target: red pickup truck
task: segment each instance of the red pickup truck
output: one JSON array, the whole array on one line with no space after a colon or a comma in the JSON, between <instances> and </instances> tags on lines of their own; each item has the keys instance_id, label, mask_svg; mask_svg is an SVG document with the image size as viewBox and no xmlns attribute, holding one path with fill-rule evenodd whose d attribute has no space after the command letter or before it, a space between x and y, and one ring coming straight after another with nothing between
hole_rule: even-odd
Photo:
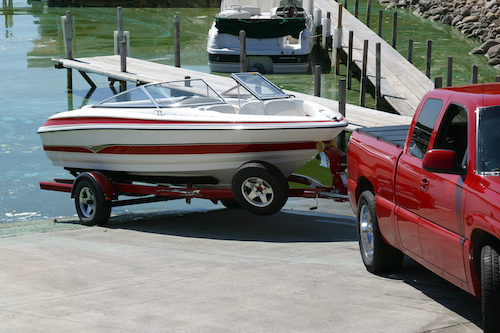
<instances>
[{"instance_id":1,"label":"red pickup truck","mask_svg":"<svg viewBox=\"0 0 500 333\"><path fill-rule=\"evenodd\" d=\"M482 299L484 328L485 332L499 332L500 328L500 183L500 84L494 83L436 89L425 95L416 112L411 125L358 129L351 136L348 149L348 193L352 208L357 214L360 253L366 268L373 273L394 271L402 266L403 256L407 255L435 273L472 294Z\"/></svg>"}]
</instances>

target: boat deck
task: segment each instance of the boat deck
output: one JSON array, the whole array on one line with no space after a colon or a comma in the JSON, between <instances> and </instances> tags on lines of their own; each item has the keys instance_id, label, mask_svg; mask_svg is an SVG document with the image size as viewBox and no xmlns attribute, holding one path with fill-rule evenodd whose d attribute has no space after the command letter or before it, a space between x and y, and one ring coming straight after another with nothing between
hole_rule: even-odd
<instances>
[{"instance_id":1,"label":"boat deck","mask_svg":"<svg viewBox=\"0 0 500 333\"><path fill-rule=\"evenodd\" d=\"M151 62L133 58L127 56L127 72L121 72L120 55L93 57L72 59L74 60L60 58L52 60L60 67L75 69L87 73L92 73L106 76L111 79L138 83L146 83L160 81L167 81L183 79L187 77L203 79L217 91L224 91L235 85L234 80L228 77L204 73L186 69ZM399 125L406 125L410 124L412 118L348 104L346 106L346 117L350 123L347 130L351 131L360 127L365 127ZM291 91L285 91L299 98L312 101L330 108L336 110L338 109L338 101L331 100Z\"/></svg>"}]
</instances>

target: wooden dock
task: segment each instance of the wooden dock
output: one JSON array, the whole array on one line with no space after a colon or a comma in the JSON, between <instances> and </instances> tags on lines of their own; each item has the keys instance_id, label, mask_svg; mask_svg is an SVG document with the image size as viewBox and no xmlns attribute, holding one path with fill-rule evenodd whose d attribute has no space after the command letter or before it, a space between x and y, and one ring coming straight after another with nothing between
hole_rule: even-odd
<instances>
[{"instance_id":1,"label":"wooden dock","mask_svg":"<svg viewBox=\"0 0 500 333\"><path fill-rule=\"evenodd\" d=\"M353 62L360 70L362 67L363 51L364 39L369 41L367 69L367 76L374 87L376 83L376 70L375 66L376 56L376 43L381 43L381 95L392 107L399 114L412 117L415 112L418 105L424 94L434 88L434 83L427 76L414 66L396 50L358 19L344 8L342 14L342 26L343 30L342 39L342 50L347 54L349 30L354 32L353 47ZM315 6L322 9L324 17L326 12L330 12L332 19L332 31L337 27L339 8L338 3L332 0L315 0Z\"/></svg>"},{"instance_id":2,"label":"wooden dock","mask_svg":"<svg viewBox=\"0 0 500 333\"><path fill-rule=\"evenodd\" d=\"M183 79L188 76L192 78L199 78L203 79L217 91L224 91L235 85L234 80L227 77L199 72L191 70L165 65L128 57L126 58L127 68L126 72L121 72L121 57L118 55L81 58L71 60L60 58L53 60L58 68L64 68L75 69L84 73L92 73L106 76L112 80L132 82L138 84L153 82L177 80ZM346 106L346 117L349 122L348 130L354 130L355 128L364 127L398 125L410 124L412 118L348 104ZM296 97L312 101L338 111L339 102L292 91L285 92L295 95Z\"/></svg>"}]
</instances>

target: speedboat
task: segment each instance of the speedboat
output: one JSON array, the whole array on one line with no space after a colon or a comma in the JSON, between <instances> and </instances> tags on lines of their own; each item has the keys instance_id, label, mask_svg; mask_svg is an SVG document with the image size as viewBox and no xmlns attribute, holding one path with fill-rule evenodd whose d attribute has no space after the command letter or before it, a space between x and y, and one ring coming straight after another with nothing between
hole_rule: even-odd
<instances>
[{"instance_id":1,"label":"speedboat","mask_svg":"<svg viewBox=\"0 0 500 333\"><path fill-rule=\"evenodd\" d=\"M244 30L246 34L246 56L247 70L258 71L262 73L306 73L311 71L311 60L316 38L316 29L311 11L314 6L314 0L221 0L221 12L217 14L208 35L207 48L210 70L214 72L223 72L227 73L240 71L240 48L239 31Z\"/></svg>"},{"instance_id":2,"label":"speedboat","mask_svg":"<svg viewBox=\"0 0 500 333\"><path fill-rule=\"evenodd\" d=\"M46 154L55 166L61 166L76 174L90 170L127 179L156 183L187 184L205 184L216 187L228 187L237 169L247 162L261 161L274 166L287 178L315 155L317 142L331 142L347 125L347 120L338 112L318 104L289 95L258 73L234 73L231 77L236 81L234 86L219 94L202 79L190 79L141 85L115 95L96 104L84 106L80 109L58 113L50 117L38 130Z\"/></svg>"}]
</instances>

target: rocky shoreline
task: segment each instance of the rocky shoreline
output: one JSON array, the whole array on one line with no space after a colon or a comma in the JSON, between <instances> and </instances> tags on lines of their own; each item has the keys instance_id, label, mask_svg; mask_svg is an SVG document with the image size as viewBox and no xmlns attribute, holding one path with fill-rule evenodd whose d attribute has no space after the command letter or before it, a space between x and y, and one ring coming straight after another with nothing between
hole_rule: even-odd
<instances>
[{"instance_id":1,"label":"rocky shoreline","mask_svg":"<svg viewBox=\"0 0 500 333\"><path fill-rule=\"evenodd\" d=\"M500 69L500 0L455 0L451 1L443 0L379 0L381 4L386 6L386 9L401 8L412 8L414 14L430 20L453 26L458 29L469 38L479 38L484 44L468 52L471 54L485 54L489 59L488 64Z\"/></svg>"}]
</instances>

